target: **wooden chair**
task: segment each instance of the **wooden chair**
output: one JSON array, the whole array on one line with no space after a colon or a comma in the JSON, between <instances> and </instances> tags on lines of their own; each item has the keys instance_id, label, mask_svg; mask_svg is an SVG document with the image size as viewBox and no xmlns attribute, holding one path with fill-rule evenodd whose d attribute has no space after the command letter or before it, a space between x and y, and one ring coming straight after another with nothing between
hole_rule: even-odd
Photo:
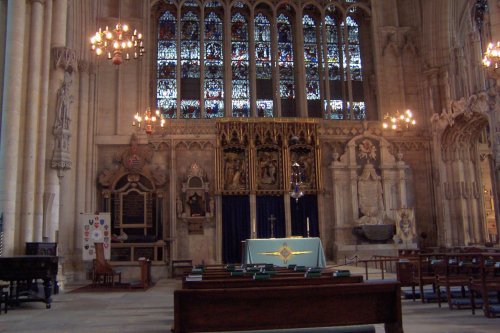
<instances>
[{"instance_id":1,"label":"wooden chair","mask_svg":"<svg viewBox=\"0 0 500 333\"><path fill-rule=\"evenodd\" d=\"M93 271L93 285L96 286L101 284L104 285L114 285L115 281L115 276L118 277L118 283L121 284L121 272L113 268L105 259L103 243L95 243L95 248L96 258L94 262Z\"/></svg>"},{"instance_id":2,"label":"wooden chair","mask_svg":"<svg viewBox=\"0 0 500 333\"><path fill-rule=\"evenodd\" d=\"M445 255L444 260L436 268L436 287L438 298L438 304L441 308L441 291L440 287L444 287L446 292L446 298L450 309L453 309L453 304L451 288L454 287L459 287L461 291L461 296L463 300L466 296L465 287L468 287L471 279L476 277L479 272L479 260L480 254L474 252L472 253L461 253ZM458 302L457 307L459 308L465 305ZM472 306L469 303L468 306Z\"/></svg>"},{"instance_id":3,"label":"wooden chair","mask_svg":"<svg viewBox=\"0 0 500 333\"><path fill-rule=\"evenodd\" d=\"M9 288L9 284L0 284L0 313L1 315L2 305L3 303L4 305L4 312L7 313L8 309L8 303L9 293L6 291L3 290Z\"/></svg>"},{"instance_id":4,"label":"wooden chair","mask_svg":"<svg viewBox=\"0 0 500 333\"><path fill-rule=\"evenodd\" d=\"M490 302L491 293L496 294L496 302L500 301L500 253L484 253L480 258L479 264L480 268L480 272L479 276L471 278L470 283L470 296L472 308L472 313L475 314L476 303L480 308L482 307L486 317L495 317L500 315L499 311L494 311L494 309ZM481 295L482 300L482 304L478 304L476 297L478 296L477 294Z\"/></svg>"}]
</instances>

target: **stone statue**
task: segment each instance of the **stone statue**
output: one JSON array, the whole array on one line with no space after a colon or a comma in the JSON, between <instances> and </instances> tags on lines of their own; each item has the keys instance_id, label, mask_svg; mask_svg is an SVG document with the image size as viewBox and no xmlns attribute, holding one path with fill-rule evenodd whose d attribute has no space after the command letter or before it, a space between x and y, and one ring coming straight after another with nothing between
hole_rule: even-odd
<instances>
[{"instance_id":1,"label":"stone statue","mask_svg":"<svg viewBox=\"0 0 500 333\"><path fill-rule=\"evenodd\" d=\"M177 217L181 217L183 212L183 204L180 198L178 197L177 196L176 203Z\"/></svg>"},{"instance_id":2,"label":"stone statue","mask_svg":"<svg viewBox=\"0 0 500 333\"><path fill-rule=\"evenodd\" d=\"M400 241L405 243L414 241L416 236L414 218L413 210L408 208L398 209L396 215L397 237Z\"/></svg>"},{"instance_id":3,"label":"stone statue","mask_svg":"<svg viewBox=\"0 0 500 333\"><path fill-rule=\"evenodd\" d=\"M69 72L65 72L64 76L64 80L61 86L57 92L56 111L56 119L55 128L57 129L61 128L62 129L69 130L71 120L69 110L70 105L73 101L73 97L70 93L70 89L72 82Z\"/></svg>"}]
</instances>

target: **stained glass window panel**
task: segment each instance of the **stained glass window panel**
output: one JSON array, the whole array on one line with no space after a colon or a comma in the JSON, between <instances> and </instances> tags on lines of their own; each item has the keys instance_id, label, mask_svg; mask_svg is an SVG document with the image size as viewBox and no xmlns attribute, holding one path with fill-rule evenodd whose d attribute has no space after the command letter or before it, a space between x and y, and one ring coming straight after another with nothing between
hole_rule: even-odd
<instances>
[{"instance_id":1,"label":"stained glass window panel","mask_svg":"<svg viewBox=\"0 0 500 333\"><path fill-rule=\"evenodd\" d=\"M205 82L205 98L208 99L221 99L223 96L223 91L222 89L223 85L223 81L219 79L206 79Z\"/></svg>"},{"instance_id":2,"label":"stained glass window panel","mask_svg":"<svg viewBox=\"0 0 500 333\"><path fill-rule=\"evenodd\" d=\"M163 60L159 60L158 63L158 78L162 79L171 78L176 78L176 64L177 64L176 60L165 61Z\"/></svg>"},{"instance_id":3,"label":"stained glass window panel","mask_svg":"<svg viewBox=\"0 0 500 333\"><path fill-rule=\"evenodd\" d=\"M204 63L205 67L204 76L205 118L224 117L223 103L222 99L224 86L223 81L224 74L223 51L223 45L222 41L223 33L223 26L220 12L212 11L207 12L204 20L205 32L205 46L204 44L205 55ZM213 1L205 5L208 8L213 8L221 6L218 2Z\"/></svg>"},{"instance_id":4,"label":"stained glass window panel","mask_svg":"<svg viewBox=\"0 0 500 333\"><path fill-rule=\"evenodd\" d=\"M271 26L268 17L261 13L259 13L255 16L254 23L255 46L256 68L256 79L271 79L272 74L271 67Z\"/></svg>"},{"instance_id":5,"label":"stained glass window panel","mask_svg":"<svg viewBox=\"0 0 500 333\"><path fill-rule=\"evenodd\" d=\"M157 98L160 99L176 99L177 95L176 82L176 80L166 79L160 79L159 81L158 79L157 94Z\"/></svg>"},{"instance_id":6,"label":"stained glass window panel","mask_svg":"<svg viewBox=\"0 0 500 333\"><path fill-rule=\"evenodd\" d=\"M161 109L162 114L167 118L176 118L176 114L177 104L175 99L159 99L158 102L158 108Z\"/></svg>"},{"instance_id":7,"label":"stained glass window panel","mask_svg":"<svg viewBox=\"0 0 500 333\"><path fill-rule=\"evenodd\" d=\"M325 109L327 110L326 119L337 120L342 120L344 119L343 108L343 101L341 100L331 100L329 104L328 101L325 101Z\"/></svg>"},{"instance_id":8,"label":"stained glass window panel","mask_svg":"<svg viewBox=\"0 0 500 333\"><path fill-rule=\"evenodd\" d=\"M307 14L303 16L304 46L304 59L306 78L306 100L319 100L320 98L319 55L318 35L317 26L321 31L321 25L315 22L315 20L309 15Z\"/></svg>"},{"instance_id":9,"label":"stained glass window panel","mask_svg":"<svg viewBox=\"0 0 500 333\"><path fill-rule=\"evenodd\" d=\"M199 78L200 76L200 62L197 60L183 60L181 64L181 77L184 78Z\"/></svg>"},{"instance_id":10,"label":"stained glass window panel","mask_svg":"<svg viewBox=\"0 0 500 333\"><path fill-rule=\"evenodd\" d=\"M167 10L160 17L158 21L157 68L156 101L157 107L165 117L176 117L177 83L176 79L177 75L177 50L176 27L177 22L175 12Z\"/></svg>"},{"instance_id":11,"label":"stained glass window panel","mask_svg":"<svg viewBox=\"0 0 500 333\"><path fill-rule=\"evenodd\" d=\"M224 116L223 100L205 100L205 117L208 118L219 118Z\"/></svg>"},{"instance_id":12,"label":"stained glass window panel","mask_svg":"<svg viewBox=\"0 0 500 333\"><path fill-rule=\"evenodd\" d=\"M233 99L232 106L232 117L249 117L250 115L250 104L249 100L241 100Z\"/></svg>"},{"instance_id":13,"label":"stained glass window panel","mask_svg":"<svg viewBox=\"0 0 500 333\"><path fill-rule=\"evenodd\" d=\"M365 102L353 102L352 105L352 110L353 120L362 120L366 118ZM348 103L348 108L350 108L350 103Z\"/></svg>"},{"instance_id":14,"label":"stained glass window panel","mask_svg":"<svg viewBox=\"0 0 500 333\"><path fill-rule=\"evenodd\" d=\"M181 114L182 118L192 119L196 118L200 118L201 113L200 108L200 104L198 100L182 100L181 103Z\"/></svg>"},{"instance_id":15,"label":"stained glass window panel","mask_svg":"<svg viewBox=\"0 0 500 333\"><path fill-rule=\"evenodd\" d=\"M283 13L280 13L277 19L278 42L279 78L280 79L279 86L280 95L282 99L291 99L295 98L294 68L293 41L292 34L291 21L289 17Z\"/></svg>"},{"instance_id":16,"label":"stained glass window panel","mask_svg":"<svg viewBox=\"0 0 500 333\"><path fill-rule=\"evenodd\" d=\"M274 117L273 110L273 100L262 100L258 99L256 105L257 103L257 116L260 117Z\"/></svg>"}]
</instances>

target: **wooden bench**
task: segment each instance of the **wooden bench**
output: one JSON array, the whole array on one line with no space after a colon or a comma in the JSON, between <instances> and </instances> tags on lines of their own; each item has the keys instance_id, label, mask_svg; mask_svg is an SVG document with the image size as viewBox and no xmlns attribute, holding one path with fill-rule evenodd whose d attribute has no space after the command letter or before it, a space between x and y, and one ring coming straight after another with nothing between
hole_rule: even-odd
<instances>
[{"instance_id":1,"label":"wooden bench","mask_svg":"<svg viewBox=\"0 0 500 333\"><path fill-rule=\"evenodd\" d=\"M341 284L352 283L362 283L364 278L360 275L354 275L352 276L340 277L324 276L311 278L299 277L274 277L264 280L255 280L251 277L238 277L218 279L213 279L198 281L187 281L183 279L182 289L209 289L232 288L266 287L292 286L303 285Z\"/></svg>"},{"instance_id":2,"label":"wooden bench","mask_svg":"<svg viewBox=\"0 0 500 333\"><path fill-rule=\"evenodd\" d=\"M361 325L380 323L384 323L386 333L403 333L400 291L400 285L396 282L380 282L378 283L364 283L258 288L206 289L183 289L174 291L174 325L172 329L174 333L197 332L209 332L319 327Z\"/></svg>"},{"instance_id":3,"label":"wooden bench","mask_svg":"<svg viewBox=\"0 0 500 333\"><path fill-rule=\"evenodd\" d=\"M174 259L176 260L171 260L171 277L174 278L181 276L186 272L188 272L193 266L192 260L190 259Z\"/></svg>"}]
</instances>

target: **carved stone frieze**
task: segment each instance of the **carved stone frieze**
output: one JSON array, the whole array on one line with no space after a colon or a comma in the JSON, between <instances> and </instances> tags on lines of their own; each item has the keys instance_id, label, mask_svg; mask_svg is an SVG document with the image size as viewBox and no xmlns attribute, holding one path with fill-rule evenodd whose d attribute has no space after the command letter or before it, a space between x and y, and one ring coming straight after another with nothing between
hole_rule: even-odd
<instances>
[{"instance_id":1,"label":"carved stone frieze","mask_svg":"<svg viewBox=\"0 0 500 333\"><path fill-rule=\"evenodd\" d=\"M214 142L207 140L179 140L174 142L174 146L176 150L204 150L208 149L211 150L215 149Z\"/></svg>"},{"instance_id":2,"label":"carved stone frieze","mask_svg":"<svg viewBox=\"0 0 500 333\"><path fill-rule=\"evenodd\" d=\"M75 50L65 47L55 47L52 49L53 63L54 69L61 68L66 72L71 73L77 69L78 63L76 54Z\"/></svg>"},{"instance_id":3,"label":"carved stone frieze","mask_svg":"<svg viewBox=\"0 0 500 333\"><path fill-rule=\"evenodd\" d=\"M442 110L441 114L434 114L431 119L435 131L444 130L448 126L452 126L455 124L457 117L463 116L466 120L470 120L473 116L474 113L479 114L486 114L489 110L489 96L485 91L478 94L472 95L468 98L462 98L458 100L451 101L449 106Z\"/></svg>"},{"instance_id":4,"label":"carved stone frieze","mask_svg":"<svg viewBox=\"0 0 500 333\"><path fill-rule=\"evenodd\" d=\"M380 30L382 44L382 56L386 55L388 52L392 52L394 56L399 57L406 51L410 52L411 54L415 56L418 54L418 50L415 39L415 34L414 30L410 27L400 27L388 26L386 27L381 27Z\"/></svg>"}]
</instances>

